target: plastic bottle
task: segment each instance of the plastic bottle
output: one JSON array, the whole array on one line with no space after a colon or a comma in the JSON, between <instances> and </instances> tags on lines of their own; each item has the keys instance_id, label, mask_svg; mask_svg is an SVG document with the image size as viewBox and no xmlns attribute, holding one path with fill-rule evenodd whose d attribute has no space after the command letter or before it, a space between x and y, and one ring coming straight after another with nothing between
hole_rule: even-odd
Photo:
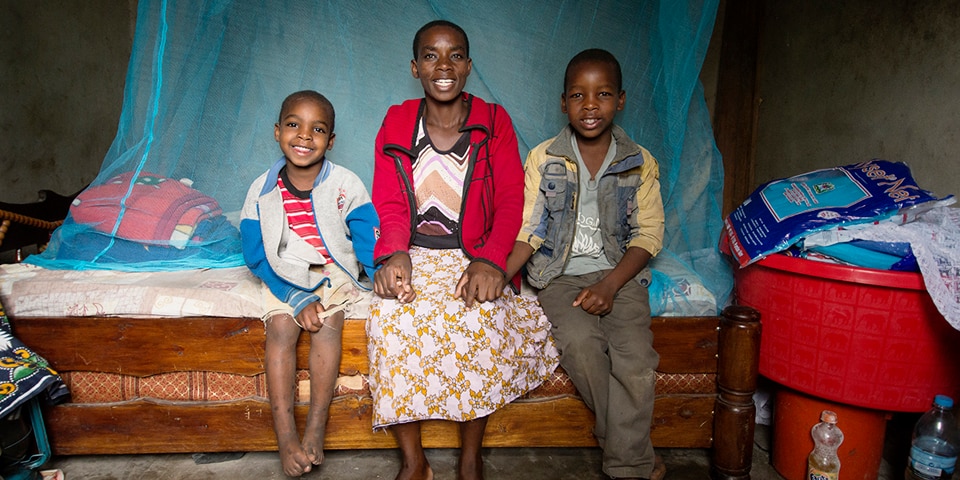
<instances>
[{"instance_id":1,"label":"plastic bottle","mask_svg":"<svg viewBox=\"0 0 960 480\"><path fill-rule=\"evenodd\" d=\"M914 429L911 449L908 460L905 475L906 480L933 480L950 479L954 471L960 446L960 434L956 420L952 410L953 404L952 398L944 395L937 395L934 400L932 408L920 417Z\"/></svg>"},{"instance_id":2,"label":"plastic bottle","mask_svg":"<svg viewBox=\"0 0 960 480\"><path fill-rule=\"evenodd\" d=\"M820 422L811 429L811 434L815 445L808 457L807 480L835 480L839 479L840 461L838 455L838 449L843 440L843 434L837 425L837 414L831 411L825 410L821 412Z\"/></svg>"}]
</instances>

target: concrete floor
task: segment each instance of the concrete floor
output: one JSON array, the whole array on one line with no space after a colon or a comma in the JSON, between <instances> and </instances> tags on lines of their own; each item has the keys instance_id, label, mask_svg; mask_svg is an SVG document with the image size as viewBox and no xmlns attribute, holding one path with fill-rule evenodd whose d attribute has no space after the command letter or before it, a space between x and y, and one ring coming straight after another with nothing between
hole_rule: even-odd
<instances>
[{"instance_id":1,"label":"concrete floor","mask_svg":"<svg viewBox=\"0 0 960 480\"><path fill-rule=\"evenodd\" d=\"M66 480L114 480L131 479L146 480L227 479L232 480L255 479L284 479L276 452L245 453L241 458L216 463L198 464L191 454L54 457L45 468L58 468L64 472ZM588 480L605 478L600 472L600 450L595 448L579 449L557 449L512 448L508 449L489 449L484 452L486 480ZM325 463L318 470L301 477L307 479L368 480L376 479L392 480L399 468L399 457L395 450L327 451ZM702 449L659 449L667 467L667 480L701 480L709 478L709 451ZM770 464L769 451L770 436L768 427L758 425L757 429L751 476L753 480L783 480ZM427 452L437 480L455 479L456 450L432 449ZM894 480L885 462L879 479Z\"/></svg>"},{"instance_id":2,"label":"concrete floor","mask_svg":"<svg viewBox=\"0 0 960 480\"><path fill-rule=\"evenodd\" d=\"M246 453L241 459L212 464L196 465L190 455L156 455L55 458L49 468L59 468L64 472L66 480L175 479L284 479L276 452ZM598 449L508 449L489 449L484 455L486 480L579 480L604 479L600 472L600 453ZM304 479L327 479L348 480L393 479L399 469L399 458L394 450L366 450L362 451L330 451L326 453L326 460L319 470L303 476ZM668 469L667 480L701 479L709 478L707 450L662 450L662 454ZM434 449L427 452L436 480L455 479L456 450ZM753 479L781 479L764 459L754 458Z\"/></svg>"}]
</instances>

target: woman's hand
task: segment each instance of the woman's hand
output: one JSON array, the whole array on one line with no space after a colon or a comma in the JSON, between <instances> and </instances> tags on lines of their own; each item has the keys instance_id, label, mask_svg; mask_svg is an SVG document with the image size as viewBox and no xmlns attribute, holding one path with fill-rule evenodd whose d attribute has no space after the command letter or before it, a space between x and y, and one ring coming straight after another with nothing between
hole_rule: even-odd
<instances>
[{"instance_id":1,"label":"woman's hand","mask_svg":"<svg viewBox=\"0 0 960 480\"><path fill-rule=\"evenodd\" d=\"M505 287L506 280L503 273L496 268L484 262L474 261L464 271L456 287L454 296L463 300L467 308L473 307L474 301L481 302L493 301L501 296Z\"/></svg>"},{"instance_id":2,"label":"woman's hand","mask_svg":"<svg viewBox=\"0 0 960 480\"><path fill-rule=\"evenodd\" d=\"M405 252L398 252L388 258L374 276L374 293L383 298L395 298L402 303L408 303L416 299L416 293L411 286L412 264L409 254Z\"/></svg>"}]
</instances>

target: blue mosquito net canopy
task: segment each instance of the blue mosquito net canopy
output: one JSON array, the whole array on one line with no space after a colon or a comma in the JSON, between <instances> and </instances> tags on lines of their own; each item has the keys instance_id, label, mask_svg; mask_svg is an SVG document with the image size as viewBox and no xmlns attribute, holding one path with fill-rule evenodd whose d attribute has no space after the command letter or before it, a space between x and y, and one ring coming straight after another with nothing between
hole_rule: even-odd
<instances>
[{"instance_id":1,"label":"blue mosquito net canopy","mask_svg":"<svg viewBox=\"0 0 960 480\"><path fill-rule=\"evenodd\" d=\"M506 107L514 120L523 159L530 148L557 133L567 122L559 107L564 68L572 55L593 46L611 51L622 62L626 107L616 118L634 140L648 148L659 161L666 214L665 250L652 262L655 269L651 301L655 314L663 309L660 298L683 302L692 285L704 286L722 308L732 287L731 271L716 249L721 229L722 168L698 77L714 24L719 0L544 1L540 2L451 0L355 1L140 0L118 131L95 180L78 198L44 254L28 257L29 262L48 268L154 271L243 266L236 224L248 185L281 156L272 134L283 98L295 91L312 88L329 97L336 110L336 144L326 157L353 170L371 187L374 138L388 106L423 94L419 82L411 77L412 39L417 29L430 20L445 19L461 25L469 36L473 69L466 91Z\"/></svg>"}]
</instances>

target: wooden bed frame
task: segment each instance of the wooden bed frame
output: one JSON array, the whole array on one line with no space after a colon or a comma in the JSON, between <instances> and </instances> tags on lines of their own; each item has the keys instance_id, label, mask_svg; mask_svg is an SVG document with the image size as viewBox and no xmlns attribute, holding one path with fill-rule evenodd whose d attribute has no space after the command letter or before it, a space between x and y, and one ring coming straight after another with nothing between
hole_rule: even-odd
<instances>
[{"instance_id":1,"label":"wooden bed frame","mask_svg":"<svg viewBox=\"0 0 960 480\"><path fill-rule=\"evenodd\" d=\"M712 474L715 479L749 479L752 460L755 409L752 396L756 388L760 332L759 315L753 308L733 306L717 317L657 317L651 325L660 359L660 374L716 374L716 390L710 394L673 394L657 392L651 436L656 447L712 448ZM249 375L261 374L264 368L264 332L261 320L252 318L165 318L11 317L15 335L49 361L60 372L104 372L138 376L180 371L211 371ZM67 403L44 409L48 432L54 455L254 451L276 450L269 405L263 397L222 402L178 402L141 400L98 404ZM484 444L488 447L580 447L597 445L592 433L594 415L576 395L553 398L518 400L495 412L488 423ZM331 406L325 449L395 448L397 443L389 432L372 432L370 395L344 395L336 398ZM346 320L343 336L342 375L367 374L367 345L364 320ZM431 420L424 425L423 440L427 448L458 447L456 424ZM303 335L298 350L298 363L305 369L309 341ZM297 404L298 424L303 425L307 404Z\"/></svg>"}]
</instances>

